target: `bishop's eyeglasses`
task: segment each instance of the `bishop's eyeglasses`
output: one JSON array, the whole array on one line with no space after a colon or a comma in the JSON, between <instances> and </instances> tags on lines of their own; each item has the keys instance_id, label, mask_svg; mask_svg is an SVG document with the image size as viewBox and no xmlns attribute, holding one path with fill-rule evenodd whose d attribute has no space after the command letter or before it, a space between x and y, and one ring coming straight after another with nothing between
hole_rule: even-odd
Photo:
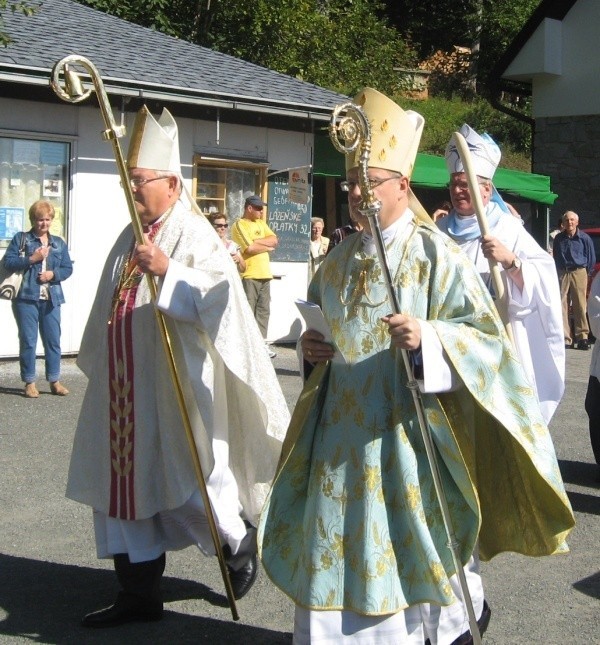
<instances>
[{"instance_id":1,"label":"bishop's eyeglasses","mask_svg":"<svg viewBox=\"0 0 600 645\"><path fill-rule=\"evenodd\" d=\"M390 180L395 179L400 179L402 175L394 175L383 179L375 178L368 178L369 189L373 190L382 184ZM349 192L354 191L355 187L359 185L359 182L346 180L341 182L340 183L340 189L344 192Z\"/></svg>"}]
</instances>

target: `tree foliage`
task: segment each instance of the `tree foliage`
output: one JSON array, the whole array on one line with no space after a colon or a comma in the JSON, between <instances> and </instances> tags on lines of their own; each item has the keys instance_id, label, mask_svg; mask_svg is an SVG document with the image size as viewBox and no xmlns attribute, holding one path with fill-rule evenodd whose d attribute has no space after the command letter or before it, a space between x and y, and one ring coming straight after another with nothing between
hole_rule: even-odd
<instances>
[{"instance_id":1,"label":"tree foliage","mask_svg":"<svg viewBox=\"0 0 600 645\"><path fill-rule=\"evenodd\" d=\"M275 7L271 0L206 0L199 2L184 0L148 0L144 4L131 0L78 0L84 4L131 21L260 65L349 95L368 84L388 93L398 89L398 78L393 68L415 65L416 57L384 16L385 6L378 0L278 0Z\"/></svg>"},{"instance_id":2,"label":"tree foliage","mask_svg":"<svg viewBox=\"0 0 600 645\"><path fill-rule=\"evenodd\" d=\"M2 14L7 10L14 12L19 11L27 16L31 15L37 11L42 4L39 2L31 2L27 0L0 0L0 46L7 46L11 41L10 35L4 31L4 23L2 19Z\"/></svg>"},{"instance_id":3,"label":"tree foliage","mask_svg":"<svg viewBox=\"0 0 600 645\"><path fill-rule=\"evenodd\" d=\"M489 88L488 78L490 71L539 4L539 0L436 0L434 12L427 3L416 3L412 0L386 0L386 11L391 24L407 41L416 51L421 61L438 50L449 52L455 46L471 48L478 47L477 74L477 92L485 96L488 92Z\"/></svg>"},{"instance_id":4,"label":"tree foliage","mask_svg":"<svg viewBox=\"0 0 600 645\"><path fill-rule=\"evenodd\" d=\"M376 0L279 0L275 12L271 0L255 0L249 3L218 2L215 11L213 26L206 32L204 44L210 47L345 94L352 94L365 85L370 85L384 92L392 92L398 88L398 76L393 68L415 65L416 58L397 33L380 14L384 6ZM214 29L217 24L226 28Z\"/></svg>"},{"instance_id":5,"label":"tree foliage","mask_svg":"<svg viewBox=\"0 0 600 645\"><path fill-rule=\"evenodd\" d=\"M351 96L361 87L372 86L406 104L398 68L411 68L438 51L452 52L454 46L467 47L479 52L476 58L477 83L469 86L464 77L456 79L456 91L451 82L443 91L450 96L465 98L465 86L485 97L488 93L487 78L490 70L538 4L540 0L438 0L434 3L420 3L413 0L248 0L92 0L76 0L82 4L155 30ZM446 140L445 124L450 118L454 129L466 121L477 129L486 130L519 153L527 153L529 142L527 127L496 112L487 103L471 93L467 102L444 101L440 96L418 104L417 110L428 116L424 149L439 153ZM3 10L33 12L42 0L0 0L0 22ZM0 23L0 44L9 41Z\"/></svg>"},{"instance_id":6,"label":"tree foliage","mask_svg":"<svg viewBox=\"0 0 600 645\"><path fill-rule=\"evenodd\" d=\"M476 49L478 56L473 61L477 74L477 92L485 96L489 71L538 4L540 0L436 0L434 5L406 0L278 0L276 4L269 0L145 0L78 0L79 2L133 22L346 94L352 94L361 87L369 85L388 93L397 91L399 80L394 68L412 67L438 50L449 51L456 45Z\"/></svg>"}]
</instances>

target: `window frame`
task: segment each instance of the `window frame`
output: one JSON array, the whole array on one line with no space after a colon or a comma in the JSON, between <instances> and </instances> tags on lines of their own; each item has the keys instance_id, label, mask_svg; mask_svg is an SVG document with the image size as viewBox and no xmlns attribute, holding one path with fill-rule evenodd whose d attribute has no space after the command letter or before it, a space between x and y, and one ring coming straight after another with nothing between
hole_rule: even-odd
<instances>
[{"instance_id":1,"label":"window frame","mask_svg":"<svg viewBox=\"0 0 600 645\"><path fill-rule=\"evenodd\" d=\"M9 184L5 187L6 193L0 187L0 208L22 210L21 228L7 234L5 229L4 237L0 237L0 251L5 250L14 236L13 232L27 231L31 228L28 214L29 208L37 199L47 199L55 206L57 215L51 229L51 234L58 235L68 242L70 229L72 174L73 173L76 138L68 136L0 129L0 139L10 141L12 158L0 157L0 164L9 168L7 177L3 173L2 178ZM23 148L26 153L27 144L38 144L38 162L14 161L15 141L23 142ZM43 143L52 144L59 144L63 146L62 163L43 163ZM26 170L33 174L39 173L37 180L38 189L20 185ZM9 194L15 189L20 189L21 195L15 198ZM31 193L37 191L37 196ZM9 195L4 199L3 194Z\"/></svg>"}]
</instances>

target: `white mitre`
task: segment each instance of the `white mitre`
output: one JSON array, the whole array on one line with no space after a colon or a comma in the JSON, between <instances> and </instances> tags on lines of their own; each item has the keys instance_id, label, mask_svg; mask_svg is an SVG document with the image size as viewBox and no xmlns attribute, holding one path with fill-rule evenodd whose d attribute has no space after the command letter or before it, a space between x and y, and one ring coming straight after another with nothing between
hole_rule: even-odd
<instances>
[{"instance_id":1,"label":"white mitre","mask_svg":"<svg viewBox=\"0 0 600 645\"><path fill-rule=\"evenodd\" d=\"M459 132L465 139L471 155L471 162L476 175L488 179L492 179L501 159L501 152L499 147L487 133L480 135L467 124L463 124ZM446 164L450 174L465 172L463 164L458 151L453 136L446 147L445 156Z\"/></svg>"},{"instance_id":2,"label":"white mitre","mask_svg":"<svg viewBox=\"0 0 600 645\"><path fill-rule=\"evenodd\" d=\"M144 105L137 114L131 135L127 159L127 168L141 168L172 172L177 175L181 175L180 153L178 139L178 127L171 113L164 107L158 122Z\"/></svg>"}]
</instances>

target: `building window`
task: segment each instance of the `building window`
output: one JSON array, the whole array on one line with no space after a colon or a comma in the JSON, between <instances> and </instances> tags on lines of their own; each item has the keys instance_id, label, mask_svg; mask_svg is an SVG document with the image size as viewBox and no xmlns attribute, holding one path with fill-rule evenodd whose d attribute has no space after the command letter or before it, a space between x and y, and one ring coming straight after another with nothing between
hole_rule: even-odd
<instances>
[{"instance_id":1,"label":"building window","mask_svg":"<svg viewBox=\"0 0 600 645\"><path fill-rule=\"evenodd\" d=\"M69 175L70 144L65 142L30 139L0 136L0 247L6 247L17 232L30 230L28 211L32 203L40 199L46 199L54 205L55 216L50 233L66 238L67 228L67 179Z\"/></svg>"},{"instance_id":2,"label":"building window","mask_svg":"<svg viewBox=\"0 0 600 645\"><path fill-rule=\"evenodd\" d=\"M206 215L217 212L225 213L232 221L242 216L244 201L247 196L254 194L262 195L262 188L265 182L268 164L262 164L211 159L196 155L194 161L193 193L200 210Z\"/></svg>"}]
</instances>

